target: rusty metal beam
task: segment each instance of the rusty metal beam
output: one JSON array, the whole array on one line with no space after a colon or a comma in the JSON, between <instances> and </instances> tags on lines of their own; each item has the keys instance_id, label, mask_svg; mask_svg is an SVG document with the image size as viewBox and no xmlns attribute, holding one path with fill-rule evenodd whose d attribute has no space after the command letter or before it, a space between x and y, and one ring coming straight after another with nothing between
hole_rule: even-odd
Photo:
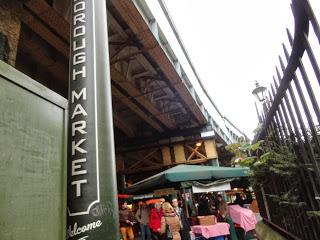
<instances>
[{"instance_id":1,"label":"rusty metal beam","mask_svg":"<svg viewBox=\"0 0 320 240\"><path fill-rule=\"evenodd\" d=\"M118 83L121 87L123 89L131 96L139 96L135 98L140 104L141 104L151 113L162 123L167 127L167 128L172 129L176 127L174 123L174 122L167 118L166 114L162 113L159 109L144 96L142 95L141 97L140 93L142 93L135 87L133 83L127 80L126 77L121 74L118 70L113 67L111 67L110 72L111 72L112 80Z\"/></svg>"},{"instance_id":2,"label":"rusty metal beam","mask_svg":"<svg viewBox=\"0 0 320 240\"><path fill-rule=\"evenodd\" d=\"M124 21L130 28L144 48L148 50L148 54L152 59L153 61L157 63L160 69L164 74L170 83L175 89L183 100L186 107L190 109L194 116L197 120L199 124L206 124L207 120L201 111L195 100L191 95L189 91L176 71L174 67L164 51L150 30L143 17L136 7L132 1L122 0L111 0L110 2L120 15Z\"/></svg>"},{"instance_id":3,"label":"rusty metal beam","mask_svg":"<svg viewBox=\"0 0 320 240\"><path fill-rule=\"evenodd\" d=\"M128 124L129 123L123 121L114 110L113 115L113 120L114 126L121 130L123 133L129 137L134 137L135 135L134 128Z\"/></svg>"},{"instance_id":4,"label":"rusty metal beam","mask_svg":"<svg viewBox=\"0 0 320 240\"><path fill-rule=\"evenodd\" d=\"M58 34L66 43L69 43L70 34L69 23L53 8L45 1L43 0L29 0L24 2L24 6L35 14L45 23L50 23L50 26L51 30Z\"/></svg>"},{"instance_id":5,"label":"rusty metal beam","mask_svg":"<svg viewBox=\"0 0 320 240\"><path fill-rule=\"evenodd\" d=\"M58 35L51 30L53 29L49 29L47 24L49 24L50 28L52 28L54 24L51 22L45 22L29 9L24 6L25 5L19 4L14 4L14 13L20 20L52 46L59 52L62 53L67 59L69 56L69 48L68 43L60 34ZM64 32L63 27L62 25L62 27L58 29L57 33L61 33ZM47 14L51 13L51 12L55 11L51 6L50 13L47 9ZM67 22L63 19L63 21ZM43 2L45 1L40 1ZM41 10L36 10L39 11Z\"/></svg>"},{"instance_id":6,"label":"rusty metal beam","mask_svg":"<svg viewBox=\"0 0 320 240\"><path fill-rule=\"evenodd\" d=\"M122 93L114 86L112 84L112 92L114 96L127 106L140 117L148 124L159 132L163 132L163 128L155 121L151 118L135 104L126 96Z\"/></svg>"},{"instance_id":7,"label":"rusty metal beam","mask_svg":"<svg viewBox=\"0 0 320 240\"><path fill-rule=\"evenodd\" d=\"M61 17L61 23L62 27L53 26L53 23L46 14L53 16L56 11L42 0L33 0L28 3L27 7L36 14L42 14L38 17L34 16L27 10L21 6L21 8L16 11L21 19L35 32L62 54L68 58L69 56L69 47L65 41L61 37L63 34L66 39L65 33L66 34L65 28L69 29L69 23ZM143 96L137 98L137 101L140 103L153 114L156 115L160 122L162 122L167 128L172 129L176 126L165 114L161 114L161 111L152 103L148 99ZM129 94L131 93L134 95L138 95L141 93L130 83L123 83L127 79L119 73L114 67L111 70L112 79L121 82L120 86L124 88ZM49 24L47 26L40 20L47 20L46 24ZM49 27L54 30L57 34L54 33L47 28ZM37 2L43 2L37 7ZM160 130L159 125L155 129ZM113 24L115 24L113 17L110 18L113 19ZM156 126L153 122L151 126Z\"/></svg>"}]
</instances>

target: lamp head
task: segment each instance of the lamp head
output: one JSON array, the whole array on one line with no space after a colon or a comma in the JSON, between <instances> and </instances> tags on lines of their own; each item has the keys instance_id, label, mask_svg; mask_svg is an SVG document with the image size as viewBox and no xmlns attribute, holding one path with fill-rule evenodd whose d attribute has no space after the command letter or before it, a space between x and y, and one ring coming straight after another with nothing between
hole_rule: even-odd
<instances>
[{"instance_id":1,"label":"lamp head","mask_svg":"<svg viewBox=\"0 0 320 240\"><path fill-rule=\"evenodd\" d=\"M259 84L256 80L255 85L256 87L255 88L252 92L252 93L259 101L260 102L264 102L266 100L266 96L265 96L267 88L259 85Z\"/></svg>"}]
</instances>

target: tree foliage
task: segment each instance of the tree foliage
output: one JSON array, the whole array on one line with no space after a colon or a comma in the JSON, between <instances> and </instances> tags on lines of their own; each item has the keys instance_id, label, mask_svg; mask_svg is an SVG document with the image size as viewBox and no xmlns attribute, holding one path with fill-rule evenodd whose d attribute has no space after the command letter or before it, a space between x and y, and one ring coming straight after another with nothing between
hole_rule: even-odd
<instances>
[{"instance_id":1,"label":"tree foliage","mask_svg":"<svg viewBox=\"0 0 320 240\"><path fill-rule=\"evenodd\" d=\"M275 192L274 194L268 194L268 197L282 207L288 206L301 207L305 206L305 202L303 202L299 196L299 176L298 178L300 168L307 168L299 162L296 155L294 149L287 146L278 145L275 141L269 140L262 141L252 144L239 144L239 143L228 146L228 150L234 154L232 161L233 166L244 166L250 168L250 181L253 187L256 188L261 186L274 188ZM281 187L285 185L287 187Z\"/></svg>"}]
</instances>

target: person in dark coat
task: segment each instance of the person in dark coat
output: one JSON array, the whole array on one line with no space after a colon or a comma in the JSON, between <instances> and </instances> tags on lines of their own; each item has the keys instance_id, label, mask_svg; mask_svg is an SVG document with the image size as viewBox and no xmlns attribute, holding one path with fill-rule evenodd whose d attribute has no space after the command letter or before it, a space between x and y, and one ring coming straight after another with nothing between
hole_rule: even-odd
<instances>
[{"instance_id":1,"label":"person in dark coat","mask_svg":"<svg viewBox=\"0 0 320 240\"><path fill-rule=\"evenodd\" d=\"M200 216L204 216L209 215L209 206L208 199L203 195L202 195L199 201L198 210L198 215Z\"/></svg>"},{"instance_id":2,"label":"person in dark coat","mask_svg":"<svg viewBox=\"0 0 320 240\"><path fill-rule=\"evenodd\" d=\"M179 218L180 224L180 231L181 239L184 240L191 240L190 235L190 231L191 229L187 219L182 208L179 207L178 201L175 197L173 200L172 198L172 205L174 210Z\"/></svg>"},{"instance_id":3,"label":"person in dark coat","mask_svg":"<svg viewBox=\"0 0 320 240\"><path fill-rule=\"evenodd\" d=\"M244 201L241 197L240 193L236 193L236 198L234 202L236 204L240 205L242 208L244 205Z\"/></svg>"},{"instance_id":4,"label":"person in dark coat","mask_svg":"<svg viewBox=\"0 0 320 240\"><path fill-rule=\"evenodd\" d=\"M128 208L127 203L128 202L124 202L120 210L119 211L120 229L122 236L123 240L128 240L126 239L132 240L134 239L134 235L132 226L134 225L134 216L131 210ZM128 235L128 239L127 237Z\"/></svg>"}]
</instances>

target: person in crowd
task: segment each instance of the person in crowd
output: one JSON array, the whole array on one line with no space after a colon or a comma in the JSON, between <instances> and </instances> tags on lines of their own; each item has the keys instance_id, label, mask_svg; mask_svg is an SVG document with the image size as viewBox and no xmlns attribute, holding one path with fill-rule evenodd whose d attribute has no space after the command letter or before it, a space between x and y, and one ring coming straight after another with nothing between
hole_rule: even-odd
<instances>
[{"instance_id":1,"label":"person in crowd","mask_svg":"<svg viewBox=\"0 0 320 240\"><path fill-rule=\"evenodd\" d=\"M128 202L124 202L119 212L120 228L121 233L122 237L123 240L128 240L126 239L132 240L134 239L134 235L132 226L134 225L134 216L131 210L128 208L127 203Z\"/></svg>"},{"instance_id":2,"label":"person in crowd","mask_svg":"<svg viewBox=\"0 0 320 240\"><path fill-rule=\"evenodd\" d=\"M152 239L156 240L160 239L160 235L161 219L164 214L163 213L160 202L156 202L154 205L154 208L151 209L149 221L149 226L151 230L151 235Z\"/></svg>"},{"instance_id":3,"label":"person in crowd","mask_svg":"<svg viewBox=\"0 0 320 240\"><path fill-rule=\"evenodd\" d=\"M230 216L229 215L228 205L227 204L223 198L222 195L219 194L217 197L218 203L218 219L217 217L218 222L227 222L230 226L230 230L229 228L230 234L230 239L233 240L238 240L236 233L235 227L233 222Z\"/></svg>"},{"instance_id":4,"label":"person in crowd","mask_svg":"<svg viewBox=\"0 0 320 240\"><path fill-rule=\"evenodd\" d=\"M245 194L246 194L245 204L250 204L254 201L253 200L252 196L250 192L246 192Z\"/></svg>"},{"instance_id":5,"label":"person in crowd","mask_svg":"<svg viewBox=\"0 0 320 240\"><path fill-rule=\"evenodd\" d=\"M150 209L149 208L146 204L146 203L142 201L142 202L139 203L139 208L136 213L135 216L138 222L140 223L141 233L142 240L150 240L151 238L151 232L149 226Z\"/></svg>"},{"instance_id":6,"label":"person in crowd","mask_svg":"<svg viewBox=\"0 0 320 240\"><path fill-rule=\"evenodd\" d=\"M198 208L198 213L200 216L204 216L209 215L209 205L208 198L204 195L203 194L200 198Z\"/></svg>"},{"instance_id":7,"label":"person in crowd","mask_svg":"<svg viewBox=\"0 0 320 240\"><path fill-rule=\"evenodd\" d=\"M222 196L222 195L219 194L217 197L218 203L218 207L217 205L218 211L218 221L223 221L225 220L227 216L229 216L228 206L226 202L224 200Z\"/></svg>"},{"instance_id":8,"label":"person in crowd","mask_svg":"<svg viewBox=\"0 0 320 240\"><path fill-rule=\"evenodd\" d=\"M172 201L172 205L174 210L179 218L180 224L180 231L181 239L184 240L190 240L190 231L191 229L187 219L182 208L179 207L179 204L177 198L173 198Z\"/></svg>"},{"instance_id":9,"label":"person in crowd","mask_svg":"<svg viewBox=\"0 0 320 240\"><path fill-rule=\"evenodd\" d=\"M181 237L179 232L180 230L180 223L179 218L173 208L169 202L164 202L162 206L162 208L164 212L164 216L162 216L161 221L160 234L164 236L166 240L181 240Z\"/></svg>"},{"instance_id":10,"label":"person in crowd","mask_svg":"<svg viewBox=\"0 0 320 240\"><path fill-rule=\"evenodd\" d=\"M240 205L242 208L244 206L244 202L242 198L241 197L240 193L236 193L236 198L234 202L236 204Z\"/></svg>"}]
</instances>

